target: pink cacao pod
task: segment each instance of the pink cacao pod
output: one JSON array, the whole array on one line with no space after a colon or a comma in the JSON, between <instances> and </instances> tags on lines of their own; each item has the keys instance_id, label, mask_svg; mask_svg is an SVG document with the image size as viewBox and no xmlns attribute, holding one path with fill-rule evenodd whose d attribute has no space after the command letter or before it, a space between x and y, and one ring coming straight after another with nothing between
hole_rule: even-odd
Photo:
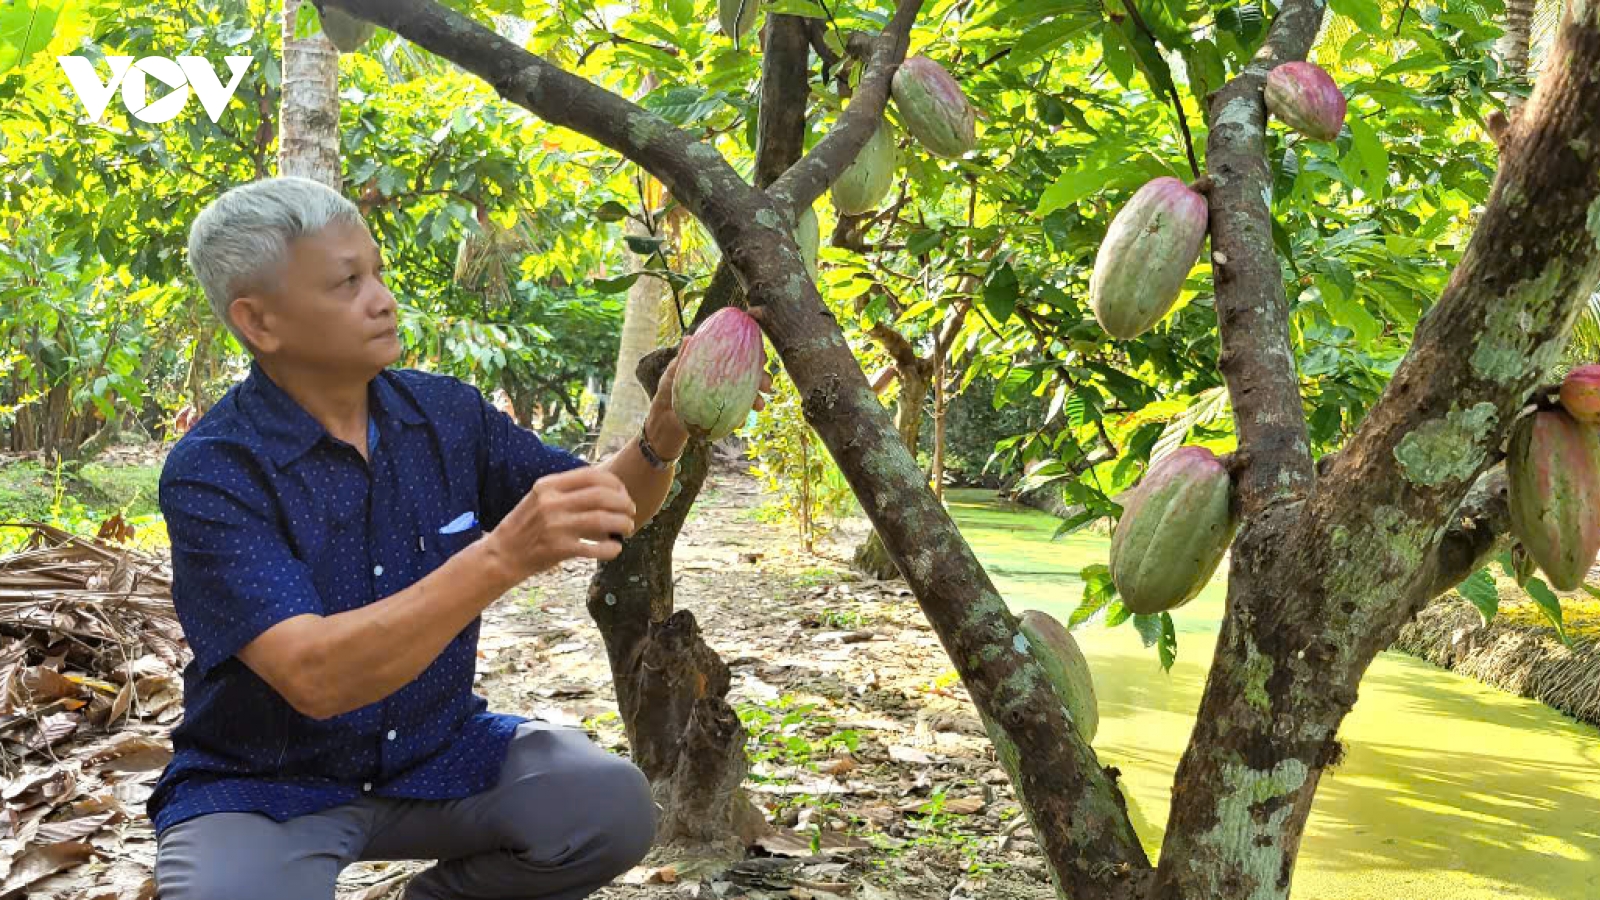
<instances>
[{"instance_id":1,"label":"pink cacao pod","mask_svg":"<svg viewBox=\"0 0 1600 900\"><path fill-rule=\"evenodd\" d=\"M1207 448L1186 445L1159 461L1127 495L1110 549L1110 574L1125 607L1136 614L1152 614L1170 610L1191 600L1205 587L1231 543L1237 524L1232 509L1230 476L1219 459Z\"/></svg>"},{"instance_id":2,"label":"pink cacao pod","mask_svg":"<svg viewBox=\"0 0 1600 900\"><path fill-rule=\"evenodd\" d=\"M1571 369L1560 388L1560 402L1565 409L1575 420L1588 425L1600 425L1600 364L1588 364Z\"/></svg>"},{"instance_id":3,"label":"pink cacao pod","mask_svg":"<svg viewBox=\"0 0 1600 900\"><path fill-rule=\"evenodd\" d=\"M1346 98L1328 73L1314 63L1295 61L1279 65L1268 74L1265 90L1265 100L1268 110L1292 129L1313 139L1331 141L1339 135L1346 113Z\"/></svg>"},{"instance_id":4,"label":"pink cacao pod","mask_svg":"<svg viewBox=\"0 0 1600 900\"><path fill-rule=\"evenodd\" d=\"M1600 430L1580 423L1563 410L1540 410L1514 424L1507 456L1508 500L1512 531L1554 588L1564 591L1577 590L1600 550L1600 457Z\"/></svg>"},{"instance_id":5,"label":"pink cacao pod","mask_svg":"<svg viewBox=\"0 0 1600 900\"><path fill-rule=\"evenodd\" d=\"M892 81L892 96L907 130L933 155L949 158L961 157L976 146L975 124L976 114L957 81L939 64L923 56L913 56L905 60L896 71Z\"/></svg>"},{"instance_id":6,"label":"pink cacao pod","mask_svg":"<svg viewBox=\"0 0 1600 900\"><path fill-rule=\"evenodd\" d=\"M1095 317L1107 333L1119 339L1133 339L1157 324L1175 304L1187 275L1195 265L1207 231L1208 204L1206 198L1174 177L1159 177L1142 186L1114 218L1099 249L1090 281L1090 301Z\"/></svg>"},{"instance_id":7,"label":"pink cacao pod","mask_svg":"<svg viewBox=\"0 0 1600 900\"><path fill-rule=\"evenodd\" d=\"M692 435L715 441L730 434L746 420L757 396L765 360L765 351L760 327L748 313L735 307L725 307L708 318L697 331L683 340L672 385L673 408Z\"/></svg>"}]
</instances>

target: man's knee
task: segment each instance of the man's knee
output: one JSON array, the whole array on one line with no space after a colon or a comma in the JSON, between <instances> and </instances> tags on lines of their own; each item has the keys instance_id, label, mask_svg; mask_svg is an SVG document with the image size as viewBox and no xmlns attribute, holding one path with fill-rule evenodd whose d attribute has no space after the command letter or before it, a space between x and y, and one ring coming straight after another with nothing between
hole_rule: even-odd
<instances>
[{"instance_id":1,"label":"man's knee","mask_svg":"<svg viewBox=\"0 0 1600 900\"><path fill-rule=\"evenodd\" d=\"M553 816L559 822L564 838L560 843L582 858L585 866L607 872L607 877L626 871L646 856L655 838L656 810L647 778L634 763L591 746L569 756L559 773L552 773L560 796L548 795L549 782L523 782L535 795L511 804L523 817L520 823L531 830L549 827Z\"/></svg>"},{"instance_id":2,"label":"man's knee","mask_svg":"<svg viewBox=\"0 0 1600 900\"><path fill-rule=\"evenodd\" d=\"M340 863L335 855L290 846L264 816L250 814L215 814L176 825L159 838L156 868L157 893L161 900L283 900L288 897L306 900L333 900Z\"/></svg>"}]
</instances>

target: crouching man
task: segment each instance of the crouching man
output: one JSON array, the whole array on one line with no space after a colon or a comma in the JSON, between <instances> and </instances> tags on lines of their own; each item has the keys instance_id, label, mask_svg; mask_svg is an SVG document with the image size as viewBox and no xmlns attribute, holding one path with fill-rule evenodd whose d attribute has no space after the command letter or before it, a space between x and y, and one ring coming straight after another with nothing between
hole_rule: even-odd
<instances>
[{"instance_id":1,"label":"crouching man","mask_svg":"<svg viewBox=\"0 0 1600 900\"><path fill-rule=\"evenodd\" d=\"M480 612L521 581L571 558L608 559L662 504L687 433L671 408L670 366L638 438L596 466L544 443L457 379L388 367L400 357L395 300L384 284L379 251L354 204L320 183L285 176L236 187L211 204L192 225L188 259L215 313L252 353L250 372L175 445L161 474L160 503L172 541L174 603L195 658L185 670L185 716L173 735L175 754L147 804L158 833L157 886L163 900L331 900L339 871L354 860L437 859L407 887L410 900L585 897L640 860L653 840L655 810L642 772L594 745L582 731L493 711L472 691Z\"/></svg>"}]
</instances>

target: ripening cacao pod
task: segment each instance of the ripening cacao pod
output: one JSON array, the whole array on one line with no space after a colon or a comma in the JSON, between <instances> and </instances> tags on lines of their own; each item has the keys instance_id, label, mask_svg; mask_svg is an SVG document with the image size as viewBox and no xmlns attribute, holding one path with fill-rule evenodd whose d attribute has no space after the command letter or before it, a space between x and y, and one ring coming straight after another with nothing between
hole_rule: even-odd
<instances>
[{"instance_id":1,"label":"ripening cacao pod","mask_svg":"<svg viewBox=\"0 0 1600 900\"><path fill-rule=\"evenodd\" d=\"M841 215L862 215L875 209L893 187L897 168L897 150L893 134L887 122L882 122L853 162L843 171L831 188L832 202Z\"/></svg>"},{"instance_id":2,"label":"ripening cacao pod","mask_svg":"<svg viewBox=\"0 0 1600 900\"><path fill-rule=\"evenodd\" d=\"M1512 531L1554 588L1565 591L1578 589L1600 550L1600 457L1600 430L1578 422L1563 409L1537 411L1514 424L1507 457L1508 499Z\"/></svg>"},{"instance_id":3,"label":"ripening cacao pod","mask_svg":"<svg viewBox=\"0 0 1600 900\"><path fill-rule=\"evenodd\" d=\"M1050 615L1038 610L1026 610L1020 618L1020 630L1028 640L1030 653L1045 671L1052 687L1071 715L1077 730L1085 743L1092 743L1097 731L1098 711L1090 670L1086 659L1068 630Z\"/></svg>"},{"instance_id":4,"label":"ripening cacao pod","mask_svg":"<svg viewBox=\"0 0 1600 900\"><path fill-rule=\"evenodd\" d=\"M1265 88L1265 103L1270 112L1289 127L1306 136L1317 140L1330 141L1339 135L1346 113L1346 98L1325 70L1313 63L1297 61L1280 64L1269 73Z\"/></svg>"},{"instance_id":5,"label":"ripening cacao pod","mask_svg":"<svg viewBox=\"0 0 1600 900\"><path fill-rule=\"evenodd\" d=\"M1197 261L1207 230L1208 205L1205 197L1174 177L1159 177L1143 185L1113 219L1096 256L1090 282L1090 301L1095 317L1107 333L1119 339L1132 339L1150 329L1166 315L1178 298L1185 279Z\"/></svg>"},{"instance_id":6,"label":"ripening cacao pod","mask_svg":"<svg viewBox=\"0 0 1600 900\"><path fill-rule=\"evenodd\" d=\"M327 37L341 53L353 53L373 37L377 29L374 23L354 17L340 9L334 8L323 8L321 16L322 28Z\"/></svg>"},{"instance_id":7,"label":"ripening cacao pod","mask_svg":"<svg viewBox=\"0 0 1600 900\"><path fill-rule=\"evenodd\" d=\"M976 113L954 78L939 64L923 56L914 56L904 60L892 79L892 96L905 126L915 139L934 155L949 158L958 158L976 146Z\"/></svg>"},{"instance_id":8,"label":"ripening cacao pod","mask_svg":"<svg viewBox=\"0 0 1600 900\"><path fill-rule=\"evenodd\" d=\"M1600 364L1590 364L1573 368L1565 378L1560 389L1560 402L1567 412L1579 422L1589 425L1600 425Z\"/></svg>"},{"instance_id":9,"label":"ripening cacao pod","mask_svg":"<svg viewBox=\"0 0 1600 900\"><path fill-rule=\"evenodd\" d=\"M719 0L718 6L719 20L722 31L732 38L736 47L755 24L760 5L760 0Z\"/></svg>"},{"instance_id":10,"label":"ripening cacao pod","mask_svg":"<svg viewBox=\"0 0 1600 900\"><path fill-rule=\"evenodd\" d=\"M1231 543L1237 525L1232 509L1230 476L1219 459L1207 448L1186 445L1154 464L1141 482L1128 492L1110 549L1110 574L1125 607L1135 614L1155 614L1178 607L1193 598L1205 587Z\"/></svg>"},{"instance_id":11,"label":"ripening cacao pod","mask_svg":"<svg viewBox=\"0 0 1600 900\"><path fill-rule=\"evenodd\" d=\"M714 441L726 436L746 421L758 393L766 356L760 327L749 314L735 307L725 307L708 317L696 331L682 342L672 385L672 402L677 415L692 435Z\"/></svg>"},{"instance_id":12,"label":"ripening cacao pod","mask_svg":"<svg viewBox=\"0 0 1600 900\"><path fill-rule=\"evenodd\" d=\"M808 206L798 217L794 235L799 246L807 268L814 281L817 275L817 262L820 245L820 225L813 208Z\"/></svg>"}]
</instances>

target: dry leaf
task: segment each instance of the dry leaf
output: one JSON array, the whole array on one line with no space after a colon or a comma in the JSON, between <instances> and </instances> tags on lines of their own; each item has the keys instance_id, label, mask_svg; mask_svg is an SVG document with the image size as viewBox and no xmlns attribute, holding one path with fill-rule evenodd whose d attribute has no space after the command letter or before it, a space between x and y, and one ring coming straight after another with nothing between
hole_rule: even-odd
<instances>
[{"instance_id":1,"label":"dry leaf","mask_svg":"<svg viewBox=\"0 0 1600 900\"><path fill-rule=\"evenodd\" d=\"M55 843L83 839L97 832L118 815L115 811L42 825L38 833L38 840Z\"/></svg>"},{"instance_id":2,"label":"dry leaf","mask_svg":"<svg viewBox=\"0 0 1600 900\"><path fill-rule=\"evenodd\" d=\"M914 764L929 764L933 763L933 758L922 751L901 745L892 745L887 749L890 759L899 762Z\"/></svg>"},{"instance_id":3,"label":"dry leaf","mask_svg":"<svg viewBox=\"0 0 1600 900\"><path fill-rule=\"evenodd\" d=\"M35 666L24 671L19 679L14 682L17 704L24 706L42 706L63 698L76 696L79 692L79 687L59 672L40 666Z\"/></svg>"},{"instance_id":4,"label":"dry leaf","mask_svg":"<svg viewBox=\"0 0 1600 900\"><path fill-rule=\"evenodd\" d=\"M48 876L86 861L93 855L94 851L90 844L79 842L66 842L32 847L15 861L5 882L0 887L0 894L20 890Z\"/></svg>"}]
</instances>

